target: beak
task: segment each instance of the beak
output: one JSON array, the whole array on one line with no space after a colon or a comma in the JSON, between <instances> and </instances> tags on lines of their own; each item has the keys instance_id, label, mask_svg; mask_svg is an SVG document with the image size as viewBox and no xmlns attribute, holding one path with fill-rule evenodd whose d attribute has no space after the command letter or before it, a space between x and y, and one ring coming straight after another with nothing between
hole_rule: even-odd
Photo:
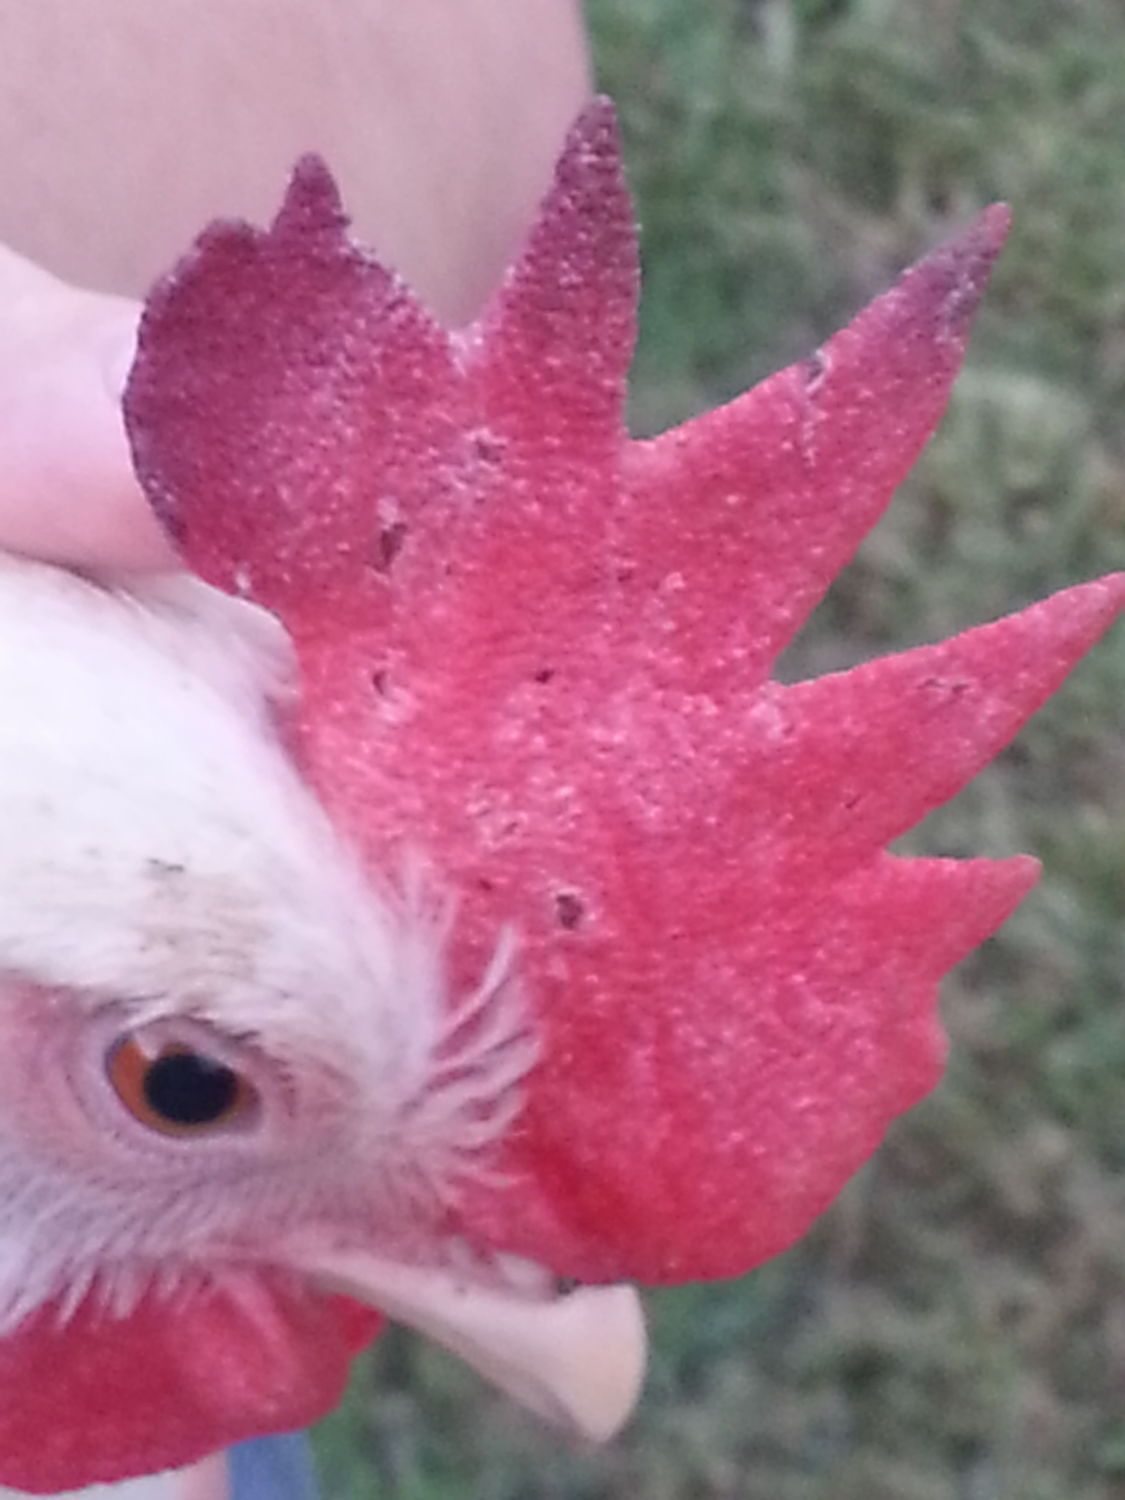
<instances>
[{"instance_id":1,"label":"beak","mask_svg":"<svg viewBox=\"0 0 1125 1500\"><path fill-rule=\"evenodd\" d=\"M351 1249L320 1251L300 1265L319 1290L347 1295L424 1334L454 1353L501 1390L549 1422L586 1441L604 1442L619 1432L635 1405L643 1382L647 1345L642 1306L634 1289L627 1286L588 1287L565 1293L474 1283L446 1269L407 1266Z\"/></svg>"}]
</instances>

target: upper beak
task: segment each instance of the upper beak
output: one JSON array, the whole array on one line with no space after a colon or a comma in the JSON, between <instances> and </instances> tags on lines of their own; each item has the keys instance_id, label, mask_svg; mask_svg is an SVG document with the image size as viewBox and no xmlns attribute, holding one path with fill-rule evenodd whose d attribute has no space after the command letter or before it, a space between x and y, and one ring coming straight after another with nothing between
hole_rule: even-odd
<instances>
[{"instance_id":1,"label":"upper beak","mask_svg":"<svg viewBox=\"0 0 1125 1500\"><path fill-rule=\"evenodd\" d=\"M569 1293L475 1284L446 1269L403 1265L362 1251L348 1249L311 1252L299 1265L319 1289L347 1295L422 1333L453 1352L506 1393L552 1423L583 1439L601 1443L615 1435L633 1410L643 1382L647 1345L642 1306L634 1289L628 1286L583 1287Z\"/></svg>"}]
</instances>

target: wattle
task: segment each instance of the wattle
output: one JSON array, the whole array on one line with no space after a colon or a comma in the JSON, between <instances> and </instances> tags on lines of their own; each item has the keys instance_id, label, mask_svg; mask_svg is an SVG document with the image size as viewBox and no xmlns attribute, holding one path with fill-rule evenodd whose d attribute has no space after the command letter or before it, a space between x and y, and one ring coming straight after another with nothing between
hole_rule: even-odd
<instances>
[{"instance_id":1,"label":"wattle","mask_svg":"<svg viewBox=\"0 0 1125 1500\"><path fill-rule=\"evenodd\" d=\"M251 1436L295 1429L319 1419L338 1402L347 1378L349 1360L378 1331L379 1318L345 1299L322 1299L274 1286L251 1315L241 1303L220 1292L201 1292L182 1302L146 1299L128 1319L114 1321L87 1304L64 1328L57 1325L54 1309L44 1308L0 1345L0 1483L42 1495L180 1466Z\"/></svg>"}]
</instances>

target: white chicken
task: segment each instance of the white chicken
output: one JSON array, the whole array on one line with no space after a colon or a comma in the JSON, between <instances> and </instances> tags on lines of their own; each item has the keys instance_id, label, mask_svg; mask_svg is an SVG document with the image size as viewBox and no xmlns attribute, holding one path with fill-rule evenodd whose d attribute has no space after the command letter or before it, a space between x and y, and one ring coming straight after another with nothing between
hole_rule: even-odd
<instances>
[{"instance_id":1,"label":"white chicken","mask_svg":"<svg viewBox=\"0 0 1125 1500\"><path fill-rule=\"evenodd\" d=\"M0 564L0 800L9 814L0 872L0 1432L4 1475L39 1491L183 1463L239 1438L309 1422L338 1396L348 1357L375 1329L357 1302L431 1334L537 1411L590 1438L612 1434L635 1399L644 1363L644 1321L626 1279L662 1283L738 1274L794 1242L878 1143L891 1120L937 1083L945 1049L934 1011L940 975L1003 921L1036 878L1031 860L900 860L885 846L981 769L1116 616L1125 578L1101 579L958 638L807 684L779 685L769 667L885 504L937 421L1007 215L1000 207L925 261L818 353L722 410L652 442L631 443L621 420L638 282L635 237L611 107L602 100L577 121L525 252L475 327L451 333L351 239L330 174L305 159L271 228L214 225L150 299L126 405L137 471L153 507L199 576L277 613L296 652L267 615L180 578L126 586L11 560ZM82 1418L52 1437L42 1388L58 1368Z\"/></svg>"},{"instance_id":2,"label":"white chicken","mask_svg":"<svg viewBox=\"0 0 1125 1500\"><path fill-rule=\"evenodd\" d=\"M633 1294L617 1288L555 1297L550 1278L527 1267L456 1267L456 1249L426 1235L467 1142L509 1123L531 1054L503 949L469 1006L495 1018L475 1035L473 1057L449 1053L442 970L443 909L414 892L374 891L292 767L271 723L270 696L285 691L284 639L267 616L186 579L159 580L125 591L32 562L0 561L0 776L6 829L0 851L0 1024L7 1040L0 1066L0 1339L46 1303L65 1320L87 1298L119 1317L131 1312L154 1278L168 1299L205 1277L252 1299L246 1268L287 1267L377 1302L382 1311L424 1327L529 1403L593 1436L606 1436L632 1405L643 1361L643 1331Z\"/></svg>"}]
</instances>

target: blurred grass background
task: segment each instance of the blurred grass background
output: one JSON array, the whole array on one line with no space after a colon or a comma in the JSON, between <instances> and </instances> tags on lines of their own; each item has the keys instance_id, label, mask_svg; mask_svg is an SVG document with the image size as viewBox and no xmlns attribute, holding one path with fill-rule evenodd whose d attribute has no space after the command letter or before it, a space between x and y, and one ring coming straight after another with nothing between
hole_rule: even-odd
<instances>
[{"instance_id":1,"label":"blurred grass background","mask_svg":"<svg viewBox=\"0 0 1125 1500\"><path fill-rule=\"evenodd\" d=\"M358 1367L348 1402L316 1435L329 1500L960 1500L1113 1500L1125 1491L1125 639L1098 652L998 766L910 842L935 853L1035 851L1046 863L1045 881L1000 938L947 983L943 1011L955 1046L941 1090L894 1129L884 1149L802 1246L739 1283L653 1295L654 1364L644 1409L624 1439L599 1455L573 1454L434 1350L394 1332ZM1125 560L1125 11L1120 0L592 0L599 83L619 101L642 229L646 280L633 424L642 433L679 421L814 347L919 254L996 197L1011 201L1017 218L944 427L894 507L784 665L795 676L954 631Z\"/></svg>"}]
</instances>

